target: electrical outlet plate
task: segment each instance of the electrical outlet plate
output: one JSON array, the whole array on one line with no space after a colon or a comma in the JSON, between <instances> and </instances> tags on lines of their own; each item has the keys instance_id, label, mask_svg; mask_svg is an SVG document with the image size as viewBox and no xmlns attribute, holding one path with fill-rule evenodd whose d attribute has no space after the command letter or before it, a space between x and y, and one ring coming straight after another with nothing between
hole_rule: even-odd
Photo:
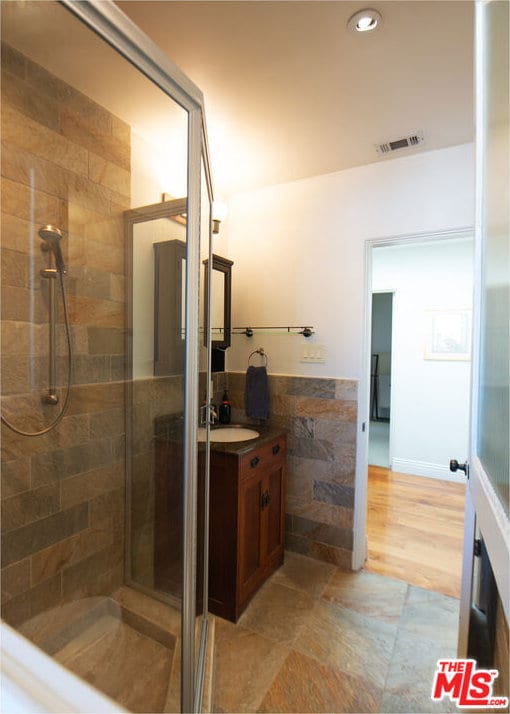
<instances>
[{"instance_id":1,"label":"electrical outlet plate","mask_svg":"<svg viewBox=\"0 0 510 714\"><path fill-rule=\"evenodd\" d=\"M326 350L325 345L322 345L310 343L311 344L303 344L301 348L301 356L300 361L303 363L325 363L326 359Z\"/></svg>"}]
</instances>

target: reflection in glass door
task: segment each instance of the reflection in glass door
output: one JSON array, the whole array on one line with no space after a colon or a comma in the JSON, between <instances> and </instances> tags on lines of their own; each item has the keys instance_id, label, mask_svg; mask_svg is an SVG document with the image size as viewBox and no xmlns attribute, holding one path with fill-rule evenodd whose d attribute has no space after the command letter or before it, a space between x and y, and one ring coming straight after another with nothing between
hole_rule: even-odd
<instances>
[{"instance_id":1,"label":"reflection in glass door","mask_svg":"<svg viewBox=\"0 0 510 714\"><path fill-rule=\"evenodd\" d=\"M180 610L184 592L183 572L186 555L183 504L185 489L185 402L187 330L186 325L186 288L189 277L187 265L187 200L183 198L134 208L125 213L128 269L127 293L128 299L128 365L132 366L131 378L127 383L127 474L127 542L126 555L127 577L129 585ZM205 443L196 443L197 480L196 485L196 524L192 533L195 587L191 609L196 614L198 633L205 617L203 604L206 599L204 540L206 518L208 455ZM201 263L199 295L204 298L203 286L210 247L209 234L209 198L206 190L201 202L200 256L207 256ZM205 398L209 375L209 346L203 348L205 304L201 299L198 337L200 341L199 392ZM192 655L196 673L204 649L199 647ZM178 704L179 686L172 686L173 708ZM192 405L197 423L203 402Z\"/></svg>"},{"instance_id":2,"label":"reflection in glass door","mask_svg":"<svg viewBox=\"0 0 510 714\"><path fill-rule=\"evenodd\" d=\"M128 485L128 541L126 553L129 581L145 591L170 596L176 606L182 598L182 570L183 524L182 515L183 479L185 313L186 255L186 224L178 219L185 212L186 200L182 199L137 208L126 213L128 241L128 259L132 265L127 287L129 303L128 332L131 343L127 358L132 365L132 379L130 385L127 451L130 462Z\"/></svg>"}]
</instances>

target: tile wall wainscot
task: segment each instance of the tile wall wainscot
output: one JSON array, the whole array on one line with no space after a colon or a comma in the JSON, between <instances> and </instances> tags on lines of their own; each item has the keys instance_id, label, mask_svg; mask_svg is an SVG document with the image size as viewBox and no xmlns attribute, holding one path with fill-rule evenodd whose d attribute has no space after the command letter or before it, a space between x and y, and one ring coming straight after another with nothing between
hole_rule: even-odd
<instances>
[{"instance_id":1,"label":"tile wall wainscot","mask_svg":"<svg viewBox=\"0 0 510 714\"><path fill-rule=\"evenodd\" d=\"M358 381L352 380L270 375L271 423L280 426L288 432L288 445L286 511L286 548L291 550L347 569L351 568L353 540L354 489L355 485ZM244 407L245 373L226 372L214 374L214 402L220 403L223 388L227 388L232 402L232 422L247 422Z\"/></svg>"},{"instance_id":2,"label":"tile wall wainscot","mask_svg":"<svg viewBox=\"0 0 510 714\"><path fill-rule=\"evenodd\" d=\"M111 592L123 582L125 503L124 347L125 331L125 272L123 211L130 207L130 127L79 92L6 45L2 52L2 382L4 415L23 430L36 430L51 422L59 411L67 378L67 358L60 293L56 290L59 307L57 369L61 399L57 407L41 405L41 395L47 387L48 353L48 314L44 282L38 271L47 265L47 255L40 250L39 227L51 223L66 232L61 246L68 269L66 279L74 356L70 408L61 423L47 435L36 437L17 436L2 425L2 616L15 626L44 610L73 599Z\"/></svg>"}]
</instances>

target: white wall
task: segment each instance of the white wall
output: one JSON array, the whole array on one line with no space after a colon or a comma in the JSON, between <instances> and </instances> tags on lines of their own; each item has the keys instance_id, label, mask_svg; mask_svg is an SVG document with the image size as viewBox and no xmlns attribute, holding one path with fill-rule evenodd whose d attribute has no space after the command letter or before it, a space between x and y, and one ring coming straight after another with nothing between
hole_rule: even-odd
<instances>
[{"instance_id":1,"label":"white wall","mask_svg":"<svg viewBox=\"0 0 510 714\"><path fill-rule=\"evenodd\" d=\"M351 378L361 378L362 365L364 270L364 241L371 238L466 227L473 224L473 149L472 144L391 160L229 197L229 215L222 229L224 251L214 246L215 252L222 253L234 261L232 314L234 325L314 325L316 333L311 339L326 347L326 362L322 364L304 364L299 361L301 344L307 342L302 336L261 334L251 338L233 335L232 348L227 351L227 368L245 371L249 352L263 345L269 356L269 370L273 373Z\"/></svg>"},{"instance_id":2,"label":"white wall","mask_svg":"<svg viewBox=\"0 0 510 714\"><path fill-rule=\"evenodd\" d=\"M425 342L427 334L429 310L472 309L473 263L473 242L469 239L437 241L426 244L402 245L374 248L372 259L372 286L375 291L394 290L393 314L392 392L391 411L391 464L394 471L440 477L449 477L448 463L451 457L464 462L468 454L470 377L471 361L425 359Z\"/></svg>"},{"instance_id":3,"label":"white wall","mask_svg":"<svg viewBox=\"0 0 510 714\"><path fill-rule=\"evenodd\" d=\"M173 198L182 198L187 196L187 128L186 124L187 114L182 109L182 116L178 114L169 126L167 142L149 142L138 134L134 129L131 133L131 203L132 207L147 205L160 202L162 198L162 193L166 193Z\"/></svg>"}]
</instances>

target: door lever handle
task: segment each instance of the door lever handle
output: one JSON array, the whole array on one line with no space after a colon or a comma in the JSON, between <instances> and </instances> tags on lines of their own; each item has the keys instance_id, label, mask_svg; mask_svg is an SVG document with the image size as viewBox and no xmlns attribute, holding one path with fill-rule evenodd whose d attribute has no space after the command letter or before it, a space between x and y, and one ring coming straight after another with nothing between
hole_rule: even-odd
<instances>
[{"instance_id":1,"label":"door lever handle","mask_svg":"<svg viewBox=\"0 0 510 714\"><path fill-rule=\"evenodd\" d=\"M455 459L451 459L453 460L450 460L449 467L451 472L455 472L459 470L463 471L467 478L469 475L469 466L467 461L461 464Z\"/></svg>"}]
</instances>

